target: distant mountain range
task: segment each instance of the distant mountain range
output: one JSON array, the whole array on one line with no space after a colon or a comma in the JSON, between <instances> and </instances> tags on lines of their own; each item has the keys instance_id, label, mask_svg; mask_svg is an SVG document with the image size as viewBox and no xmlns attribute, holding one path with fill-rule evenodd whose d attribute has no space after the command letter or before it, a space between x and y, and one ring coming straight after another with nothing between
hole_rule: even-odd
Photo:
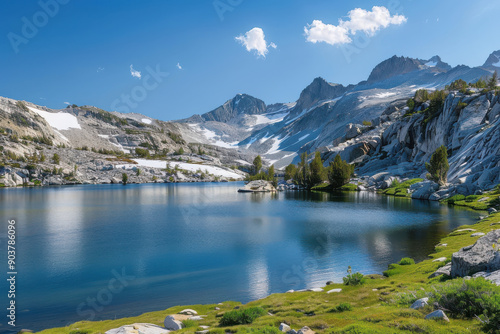
<instances>
[{"instance_id":1,"label":"distant mountain range","mask_svg":"<svg viewBox=\"0 0 500 334\"><path fill-rule=\"evenodd\" d=\"M87 106L57 110L0 97L0 126L3 130L3 147L17 154L32 154L40 138L49 138L53 145L70 149L83 148L108 151L120 151L134 155L137 150L149 150L150 154L172 159L174 151L201 155L204 151L212 156L211 164L246 167L257 153L263 157L265 165L274 164L276 168L282 168L291 162L296 163L301 153L319 150L327 164L337 153L350 162L356 163L364 175L373 175L386 168L403 177L422 174L423 161L428 158L437 144L446 144L453 153L470 158L453 173L454 183L465 182L464 177L471 175L466 167L474 166L489 161L488 172L500 174L500 155L490 137L485 137L485 129L500 127L498 96L478 92L463 96L453 91L448 98L443 113L449 113L447 121L437 117L431 122L421 119L416 123L407 124L409 119L415 120L422 116L404 117L406 102L419 89L440 89L458 79L474 82L481 78L489 78L500 66L500 51L495 51L488 57L483 66L473 67L462 65L452 67L437 56L426 60L394 56L377 65L366 80L354 85L331 84L322 78L315 78L301 93L296 102L267 105L261 100L246 94L239 94L212 111L180 120L166 122L135 113L125 114ZM460 150L473 140L486 150L475 154L494 154L494 160L478 159ZM480 182L477 170L469 191L497 181L494 176ZM35 138L33 146L29 141L16 142L8 140L13 138ZM457 103L468 104L464 109L456 110ZM410 164L403 170L396 167L406 163ZM73 155L68 154L69 166ZM433 124L439 120L443 124Z\"/></svg>"}]
</instances>

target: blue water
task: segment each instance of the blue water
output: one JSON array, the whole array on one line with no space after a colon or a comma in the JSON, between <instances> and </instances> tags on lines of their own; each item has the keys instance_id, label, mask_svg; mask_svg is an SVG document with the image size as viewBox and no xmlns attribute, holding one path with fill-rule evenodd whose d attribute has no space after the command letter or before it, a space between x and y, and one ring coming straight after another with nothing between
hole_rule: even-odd
<instances>
[{"instance_id":1,"label":"blue water","mask_svg":"<svg viewBox=\"0 0 500 334\"><path fill-rule=\"evenodd\" d=\"M7 189L0 191L1 235L1 249L6 250L7 219L15 219L17 228L17 330L28 328L36 330L63 325L85 319L95 320L137 315L149 311L165 309L173 305L221 302L227 300L248 301L291 289L323 286L327 280L340 281L349 265L363 273L381 273L388 264L406 256L419 260L424 259L441 237L455 227L475 221L480 213L424 201L414 201L366 193L323 193L289 192L274 194L236 193L242 183L197 184L108 185L26 189ZM2 309L7 306L7 283L3 279L0 286ZM2 252L2 272L7 272L6 251ZM6 317L2 315L1 333L8 329Z\"/></svg>"}]
</instances>

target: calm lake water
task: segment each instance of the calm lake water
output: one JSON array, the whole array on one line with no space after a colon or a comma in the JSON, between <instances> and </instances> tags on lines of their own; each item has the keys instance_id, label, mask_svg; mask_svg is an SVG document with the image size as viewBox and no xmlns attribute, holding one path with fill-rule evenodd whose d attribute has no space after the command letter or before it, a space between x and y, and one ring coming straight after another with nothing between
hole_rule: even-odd
<instances>
[{"instance_id":1,"label":"calm lake water","mask_svg":"<svg viewBox=\"0 0 500 334\"><path fill-rule=\"evenodd\" d=\"M38 330L90 318L94 320L137 315L149 311L165 309L174 305L221 302L227 300L248 301L291 289L324 286L327 280L340 282L349 266L365 274L383 272L388 264L406 256L419 260L424 260L442 236L459 225L473 223L480 213L424 201L413 201L367 193L323 193L287 192L275 194L252 194L235 192L243 183L197 184L105 185L26 189L7 189L0 191L1 233L0 243L3 250L2 271L7 272L5 246L8 219L15 219L17 226L17 331L23 328ZM3 279L1 283L2 309L7 306L7 284ZM3 314L0 333L9 330Z\"/></svg>"}]
</instances>

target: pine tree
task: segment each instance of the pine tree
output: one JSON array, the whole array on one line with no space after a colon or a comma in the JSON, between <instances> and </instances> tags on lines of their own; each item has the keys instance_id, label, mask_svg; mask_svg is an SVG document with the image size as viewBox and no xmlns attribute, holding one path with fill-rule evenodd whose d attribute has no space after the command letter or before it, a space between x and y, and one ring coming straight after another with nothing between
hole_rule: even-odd
<instances>
[{"instance_id":1,"label":"pine tree","mask_svg":"<svg viewBox=\"0 0 500 334\"><path fill-rule=\"evenodd\" d=\"M320 152L316 151L315 156L313 160L310 164L310 172L311 174L310 179L311 185L314 185L319 183L325 180L326 179L325 170L321 157Z\"/></svg>"},{"instance_id":2,"label":"pine tree","mask_svg":"<svg viewBox=\"0 0 500 334\"><path fill-rule=\"evenodd\" d=\"M254 160L253 163L253 171L254 175L257 175L260 171L262 167L262 160L260 155L257 155Z\"/></svg>"},{"instance_id":3,"label":"pine tree","mask_svg":"<svg viewBox=\"0 0 500 334\"><path fill-rule=\"evenodd\" d=\"M449 168L448 158L446 146L442 145L432 154L430 162L425 164L426 168L428 171L427 178L441 185L445 185L447 181L447 175Z\"/></svg>"},{"instance_id":4,"label":"pine tree","mask_svg":"<svg viewBox=\"0 0 500 334\"><path fill-rule=\"evenodd\" d=\"M488 82L488 89L493 90L495 90L497 88L498 80L498 76L497 71L495 71L492 76Z\"/></svg>"},{"instance_id":5,"label":"pine tree","mask_svg":"<svg viewBox=\"0 0 500 334\"><path fill-rule=\"evenodd\" d=\"M333 162L330 163L330 169L329 167L328 177L329 181L333 188L339 188L348 183L351 177L354 173L354 166L341 159L340 155L336 155Z\"/></svg>"},{"instance_id":6,"label":"pine tree","mask_svg":"<svg viewBox=\"0 0 500 334\"><path fill-rule=\"evenodd\" d=\"M277 181L274 175L275 175L275 170L274 165L271 165L268 170L267 176L267 180L271 182L275 186L277 185Z\"/></svg>"},{"instance_id":7,"label":"pine tree","mask_svg":"<svg viewBox=\"0 0 500 334\"><path fill-rule=\"evenodd\" d=\"M292 179L293 179L296 177L297 167L293 164L289 164L285 169L285 173L284 177L285 181Z\"/></svg>"},{"instance_id":8,"label":"pine tree","mask_svg":"<svg viewBox=\"0 0 500 334\"><path fill-rule=\"evenodd\" d=\"M301 157L301 161L299 162L298 167L296 181L300 184L306 187L310 187L310 173L309 164L307 163L308 157L308 156L307 152L303 152L300 157Z\"/></svg>"}]
</instances>

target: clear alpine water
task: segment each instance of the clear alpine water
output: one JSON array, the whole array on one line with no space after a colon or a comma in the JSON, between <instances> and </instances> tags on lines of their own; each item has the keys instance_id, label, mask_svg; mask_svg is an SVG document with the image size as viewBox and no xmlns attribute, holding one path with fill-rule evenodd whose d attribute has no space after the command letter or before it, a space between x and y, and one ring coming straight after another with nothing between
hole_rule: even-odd
<instances>
[{"instance_id":1,"label":"clear alpine water","mask_svg":"<svg viewBox=\"0 0 500 334\"><path fill-rule=\"evenodd\" d=\"M16 289L17 323L34 330L66 325L79 320L96 320L137 315L178 305L221 302L227 300L247 302L270 294L289 290L324 286L328 280L340 282L349 265L355 270L365 274L380 273L387 269L387 265L407 256L419 261L425 259L442 237L457 226L473 223L480 213L430 202L388 197L371 193L324 193L290 192L258 194L236 193L243 183L197 184L102 185L53 188L9 189L0 191L1 245L6 248L8 219L15 219L17 230L17 284ZM1 284L2 295L9 289L4 279ZM4 318L0 332L9 330ZM4 273L8 271L5 259L3 263ZM4 295L2 304L7 307L7 299Z\"/></svg>"}]
</instances>

